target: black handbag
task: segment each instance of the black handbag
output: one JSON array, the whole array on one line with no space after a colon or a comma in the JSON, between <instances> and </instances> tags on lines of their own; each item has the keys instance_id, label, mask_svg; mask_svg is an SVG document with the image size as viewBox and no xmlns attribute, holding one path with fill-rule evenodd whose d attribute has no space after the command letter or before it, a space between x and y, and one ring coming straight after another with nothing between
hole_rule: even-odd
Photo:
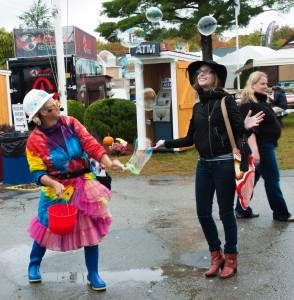
<instances>
[{"instance_id":1,"label":"black handbag","mask_svg":"<svg viewBox=\"0 0 294 300\"><path fill-rule=\"evenodd\" d=\"M90 161L88 158L86 163L87 167L87 168L95 174L97 181L98 181L110 190L111 190L111 185L112 179L108 172L105 170L102 171L104 172L99 172L99 175L97 175L97 164L99 163L94 160L90 162Z\"/></svg>"},{"instance_id":2,"label":"black handbag","mask_svg":"<svg viewBox=\"0 0 294 300\"><path fill-rule=\"evenodd\" d=\"M108 172L105 171L106 176L96 176L97 181L98 181L110 190L111 190L111 185L112 179Z\"/></svg>"}]
</instances>

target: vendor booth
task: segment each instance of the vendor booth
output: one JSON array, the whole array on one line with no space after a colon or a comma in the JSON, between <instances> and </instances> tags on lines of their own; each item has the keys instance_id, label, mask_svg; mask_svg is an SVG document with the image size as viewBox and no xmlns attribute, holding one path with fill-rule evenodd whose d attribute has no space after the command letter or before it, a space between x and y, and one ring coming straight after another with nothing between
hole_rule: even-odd
<instances>
[{"instance_id":1,"label":"vendor booth","mask_svg":"<svg viewBox=\"0 0 294 300\"><path fill-rule=\"evenodd\" d=\"M286 46L274 52L273 53L262 57L253 59L253 61L245 65L241 68L235 72L236 74L255 67L260 67L260 70L264 72L268 75L268 85L271 86L275 85L279 83L283 85L285 83L294 82L294 47Z\"/></svg>"},{"instance_id":2,"label":"vendor booth","mask_svg":"<svg viewBox=\"0 0 294 300\"><path fill-rule=\"evenodd\" d=\"M279 81L280 83L287 82L294 82L294 48L282 48L270 55L264 56L264 57L253 60L253 67L258 66L262 68L260 69L273 77L273 80L269 80L269 85L276 85Z\"/></svg>"},{"instance_id":3,"label":"vendor booth","mask_svg":"<svg viewBox=\"0 0 294 300\"><path fill-rule=\"evenodd\" d=\"M0 105L1 109L0 118L0 126L3 125L8 125L12 126L11 102L10 93L9 82L9 78L11 74L11 72L6 70L0 70ZM1 145L1 139L0 141L0 181L3 180L3 161ZM0 135L4 133L0 131Z\"/></svg>"},{"instance_id":4,"label":"vendor booth","mask_svg":"<svg viewBox=\"0 0 294 300\"><path fill-rule=\"evenodd\" d=\"M276 51L267 47L257 46L245 46L240 49L240 50L229 53L223 57L222 57L215 61L218 63L226 66L228 74L227 75L226 83L225 87L228 88L234 88L234 81L236 76L235 72L237 69L236 60L237 62L237 57L238 55L239 65L243 65L250 59L263 58L264 56L272 54L276 52Z\"/></svg>"},{"instance_id":5,"label":"vendor booth","mask_svg":"<svg viewBox=\"0 0 294 300\"><path fill-rule=\"evenodd\" d=\"M195 103L195 90L191 87L186 69L191 62L199 60L199 57L189 53L173 51L160 51L158 46L158 51L140 51L143 49L152 49L152 45L157 42L144 42L144 48L140 45L136 48L132 48L131 55L136 56L141 60L142 65L136 66L135 78L136 94L137 115L138 139L145 136L151 140L153 145L160 139L174 139L184 137L187 132L192 114L192 110ZM144 88L152 88L157 94L153 110L145 111L143 103L143 92ZM149 48L145 45L149 43L151 45ZM173 149L176 151L183 149ZM141 46L138 52L137 48Z\"/></svg>"}]
</instances>

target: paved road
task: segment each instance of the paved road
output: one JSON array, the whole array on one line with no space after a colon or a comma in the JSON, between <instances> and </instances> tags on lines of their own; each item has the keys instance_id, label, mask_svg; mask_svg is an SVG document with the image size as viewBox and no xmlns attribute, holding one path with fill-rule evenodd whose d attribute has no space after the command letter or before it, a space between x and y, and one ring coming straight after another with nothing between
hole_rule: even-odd
<instances>
[{"instance_id":1,"label":"paved road","mask_svg":"<svg viewBox=\"0 0 294 300\"><path fill-rule=\"evenodd\" d=\"M190 177L138 177L113 179L113 195L110 207L114 219L111 232L100 245L100 275L107 282L108 288L104 293L95 292L89 289L85 282L86 271L82 249L64 253L47 251L41 267L43 284L27 284L27 267L32 241L26 231L30 220L36 213L39 191L18 191L5 189L0 183L0 300L20 299L25 300L42 299L46 300L91 299L143 300L148 299L158 300L223 299L245 299L290 300L294 299L293 287L294 251L294 224L273 221L271 211L267 202L262 181L257 185L252 206L256 212L262 213L260 217L252 220L238 220L239 240L239 267L236 277L224 280L217 278L207 279L202 275L209 266L209 254L205 240L195 213L194 188L194 178ZM294 170L281 171L281 185L290 211L294 212L293 194L294 190ZM217 206L214 206L214 212L220 232L220 236L223 241L223 232L217 211Z\"/></svg>"}]
</instances>

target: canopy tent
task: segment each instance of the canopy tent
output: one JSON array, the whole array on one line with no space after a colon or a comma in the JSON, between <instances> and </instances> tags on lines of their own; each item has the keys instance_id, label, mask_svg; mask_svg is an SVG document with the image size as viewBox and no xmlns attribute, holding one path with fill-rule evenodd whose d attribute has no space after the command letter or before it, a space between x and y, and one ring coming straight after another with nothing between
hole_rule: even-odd
<instances>
[{"instance_id":1,"label":"canopy tent","mask_svg":"<svg viewBox=\"0 0 294 300\"><path fill-rule=\"evenodd\" d=\"M201 60L202 60L202 51L192 51L187 53L195 55L199 56L200 57L196 59ZM214 55L213 53L213 61L215 61L221 58L219 57L221 56Z\"/></svg>"},{"instance_id":2,"label":"canopy tent","mask_svg":"<svg viewBox=\"0 0 294 300\"><path fill-rule=\"evenodd\" d=\"M240 48L238 52L239 60L239 65L242 66L246 63L247 60L259 58L276 52L276 51L267 47L257 46L246 46L241 48ZM225 88L233 88L234 86L235 72L237 69L237 51L234 51L217 60L216 59L217 63L225 65L227 69L228 73L226 84Z\"/></svg>"},{"instance_id":3,"label":"canopy tent","mask_svg":"<svg viewBox=\"0 0 294 300\"><path fill-rule=\"evenodd\" d=\"M254 59L253 62L253 66L266 66L285 65L294 64L294 48L284 48L286 49L281 49L263 57Z\"/></svg>"},{"instance_id":4,"label":"canopy tent","mask_svg":"<svg viewBox=\"0 0 294 300\"><path fill-rule=\"evenodd\" d=\"M283 48L273 53L260 58L257 58L245 65L235 72L237 74L242 72L253 67L266 66L264 67L271 66L279 66L294 65L294 48Z\"/></svg>"}]
</instances>

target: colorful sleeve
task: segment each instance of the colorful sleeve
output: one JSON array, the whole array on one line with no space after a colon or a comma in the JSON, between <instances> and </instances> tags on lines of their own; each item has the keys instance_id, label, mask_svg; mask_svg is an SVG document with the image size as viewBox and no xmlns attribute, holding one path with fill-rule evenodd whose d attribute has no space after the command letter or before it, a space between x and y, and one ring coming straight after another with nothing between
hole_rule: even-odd
<instances>
[{"instance_id":1,"label":"colorful sleeve","mask_svg":"<svg viewBox=\"0 0 294 300\"><path fill-rule=\"evenodd\" d=\"M74 128L75 132L79 139L83 149L89 156L89 157L93 158L98 161L100 161L102 156L102 155L107 153L103 146L98 143L98 142L87 130L78 120L72 117L69 117L70 122L74 125Z\"/></svg>"},{"instance_id":2,"label":"colorful sleeve","mask_svg":"<svg viewBox=\"0 0 294 300\"><path fill-rule=\"evenodd\" d=\"M46 174L47 175L48 175L47 171L47 167L43 160L40 156L32 154L34 153L28 149L28 146L26 149L26 154L30 170L32 176L36 184L41 185L40 180L41 177Z\"/></svg>"}]
</instances>

